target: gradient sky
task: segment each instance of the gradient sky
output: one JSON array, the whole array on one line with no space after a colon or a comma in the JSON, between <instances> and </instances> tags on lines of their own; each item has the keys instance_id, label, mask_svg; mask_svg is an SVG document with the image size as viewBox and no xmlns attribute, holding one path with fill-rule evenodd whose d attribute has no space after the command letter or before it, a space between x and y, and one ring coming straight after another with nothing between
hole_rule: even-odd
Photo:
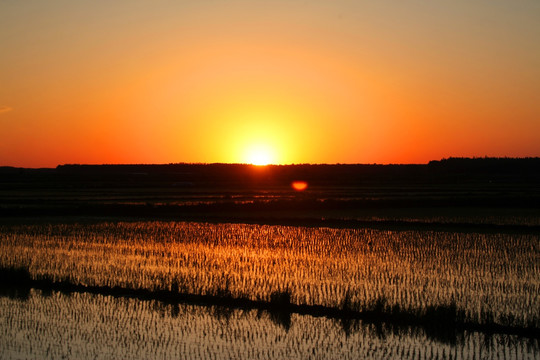
<instances>
[{"instance_id":1,"label":"gradient sky","mask_svg":"<svg viewBox=\"0 0 540 360\"><path fill-rule=\"evenodd\" d=\"M540 0L464 0L292 1L209 1L144 1L0 0L0 166L49 167L67 163L251 162L253 154L265 154L272 163L420 163L451 156L540 156Z\"/></svg>"}]
</instances>

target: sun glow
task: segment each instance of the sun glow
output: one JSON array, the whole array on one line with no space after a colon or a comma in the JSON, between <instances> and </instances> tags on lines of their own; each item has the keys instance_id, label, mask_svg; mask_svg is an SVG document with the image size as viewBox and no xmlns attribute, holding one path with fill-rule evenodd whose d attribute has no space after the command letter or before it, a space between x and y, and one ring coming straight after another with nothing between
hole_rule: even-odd
<instances>
[{"instance_id":1,"label":"sun glow","mask_svg":"<svg viewBox=\"0 0 540 360\"><path fill-rule=\"evenodd\" d=\"M270 164L275 162L275 158L274 158L272 149L270 147L262 145L255 145L248 149L246 156L247 158L247 163L255 165L262 166Z\"/></svg>"}]
</instances>

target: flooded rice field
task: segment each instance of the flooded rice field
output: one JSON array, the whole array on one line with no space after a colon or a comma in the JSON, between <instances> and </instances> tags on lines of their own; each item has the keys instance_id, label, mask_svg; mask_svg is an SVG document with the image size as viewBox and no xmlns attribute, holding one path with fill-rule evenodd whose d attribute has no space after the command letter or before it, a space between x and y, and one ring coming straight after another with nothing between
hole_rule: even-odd
<instances>
[{"instance_id":1,"label":"flooded rice field","mask_svg":"<svg viewBox=\"0 0 540 360\"><path fill-rule=\"evenodd\" d=\"M26 300L0 296L0 357L4 359L58 359L62 358L91 359L278 359L397 359L534 359L540 357L539 340L507 335L464 332L453 339L440 339L420 328L410 327L395 329L391 325L356 322L349 324L324 317L293 314L288 325L276 318L275 314L266 311L231 309L214 306L203 306L183 304L164 304L159 302L82 293L66 294L57 291L46 295L33 289Z\"/></svg>"},{"instance_id":2,"label":"flooded rice field","mask_svg":"<svg viewBox=\"0 0 540 360\"><path fill-rule=\"evenodd\" d=\"M24 224L0 226L0 266L3 278L0 294L0 357L8 359L29 358L126 358L157 359L178 358L201 359L269 358L342 359L350 358L455 359L485 358L504 359L538 358L540 354L538 339L540 324L540 237L534 234L490 234L434 231L397 231L366 229L340 229L274 225L218 224L187 222L140 221L85 224Z\"/></svg>"}]
</instances>

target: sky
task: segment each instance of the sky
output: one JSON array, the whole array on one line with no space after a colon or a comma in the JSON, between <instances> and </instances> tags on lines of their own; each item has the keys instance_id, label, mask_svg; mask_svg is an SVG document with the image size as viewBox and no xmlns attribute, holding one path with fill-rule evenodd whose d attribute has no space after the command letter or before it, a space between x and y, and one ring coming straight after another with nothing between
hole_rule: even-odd
<instances>
[{"instance_id":1,"label":"sky","mask_svg":"<svg viewBox=\"0 0 540 360\"><path fill-rule=\"evenodd\" d=\"M160 0L144 1L0 0L0 166L53 167L59 164L168 163L420 163L453 156L507 156L514 157L540 156L540 0L451 0L260 1L212 0L184 1Z\"/></svg>"}]
</instances>

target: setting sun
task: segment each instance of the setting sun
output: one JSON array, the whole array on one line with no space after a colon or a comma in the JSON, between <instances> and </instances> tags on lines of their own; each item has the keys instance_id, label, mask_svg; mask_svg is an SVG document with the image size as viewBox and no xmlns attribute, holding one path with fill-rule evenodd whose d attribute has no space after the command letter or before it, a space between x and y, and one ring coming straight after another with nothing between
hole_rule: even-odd
<instances>
[{"instance_id":1,"label":"setting sun","mask_svg":"<svg viewBox=\"0 0 540 360\"><path fill-rule=\"evenodd\" d=\"M275 162L275 160L271 150L269 147L262 145L256 145L248 149L246 156L247 158L247 163L261 166L270 164Z\"/></svg>"}]
</instances>

